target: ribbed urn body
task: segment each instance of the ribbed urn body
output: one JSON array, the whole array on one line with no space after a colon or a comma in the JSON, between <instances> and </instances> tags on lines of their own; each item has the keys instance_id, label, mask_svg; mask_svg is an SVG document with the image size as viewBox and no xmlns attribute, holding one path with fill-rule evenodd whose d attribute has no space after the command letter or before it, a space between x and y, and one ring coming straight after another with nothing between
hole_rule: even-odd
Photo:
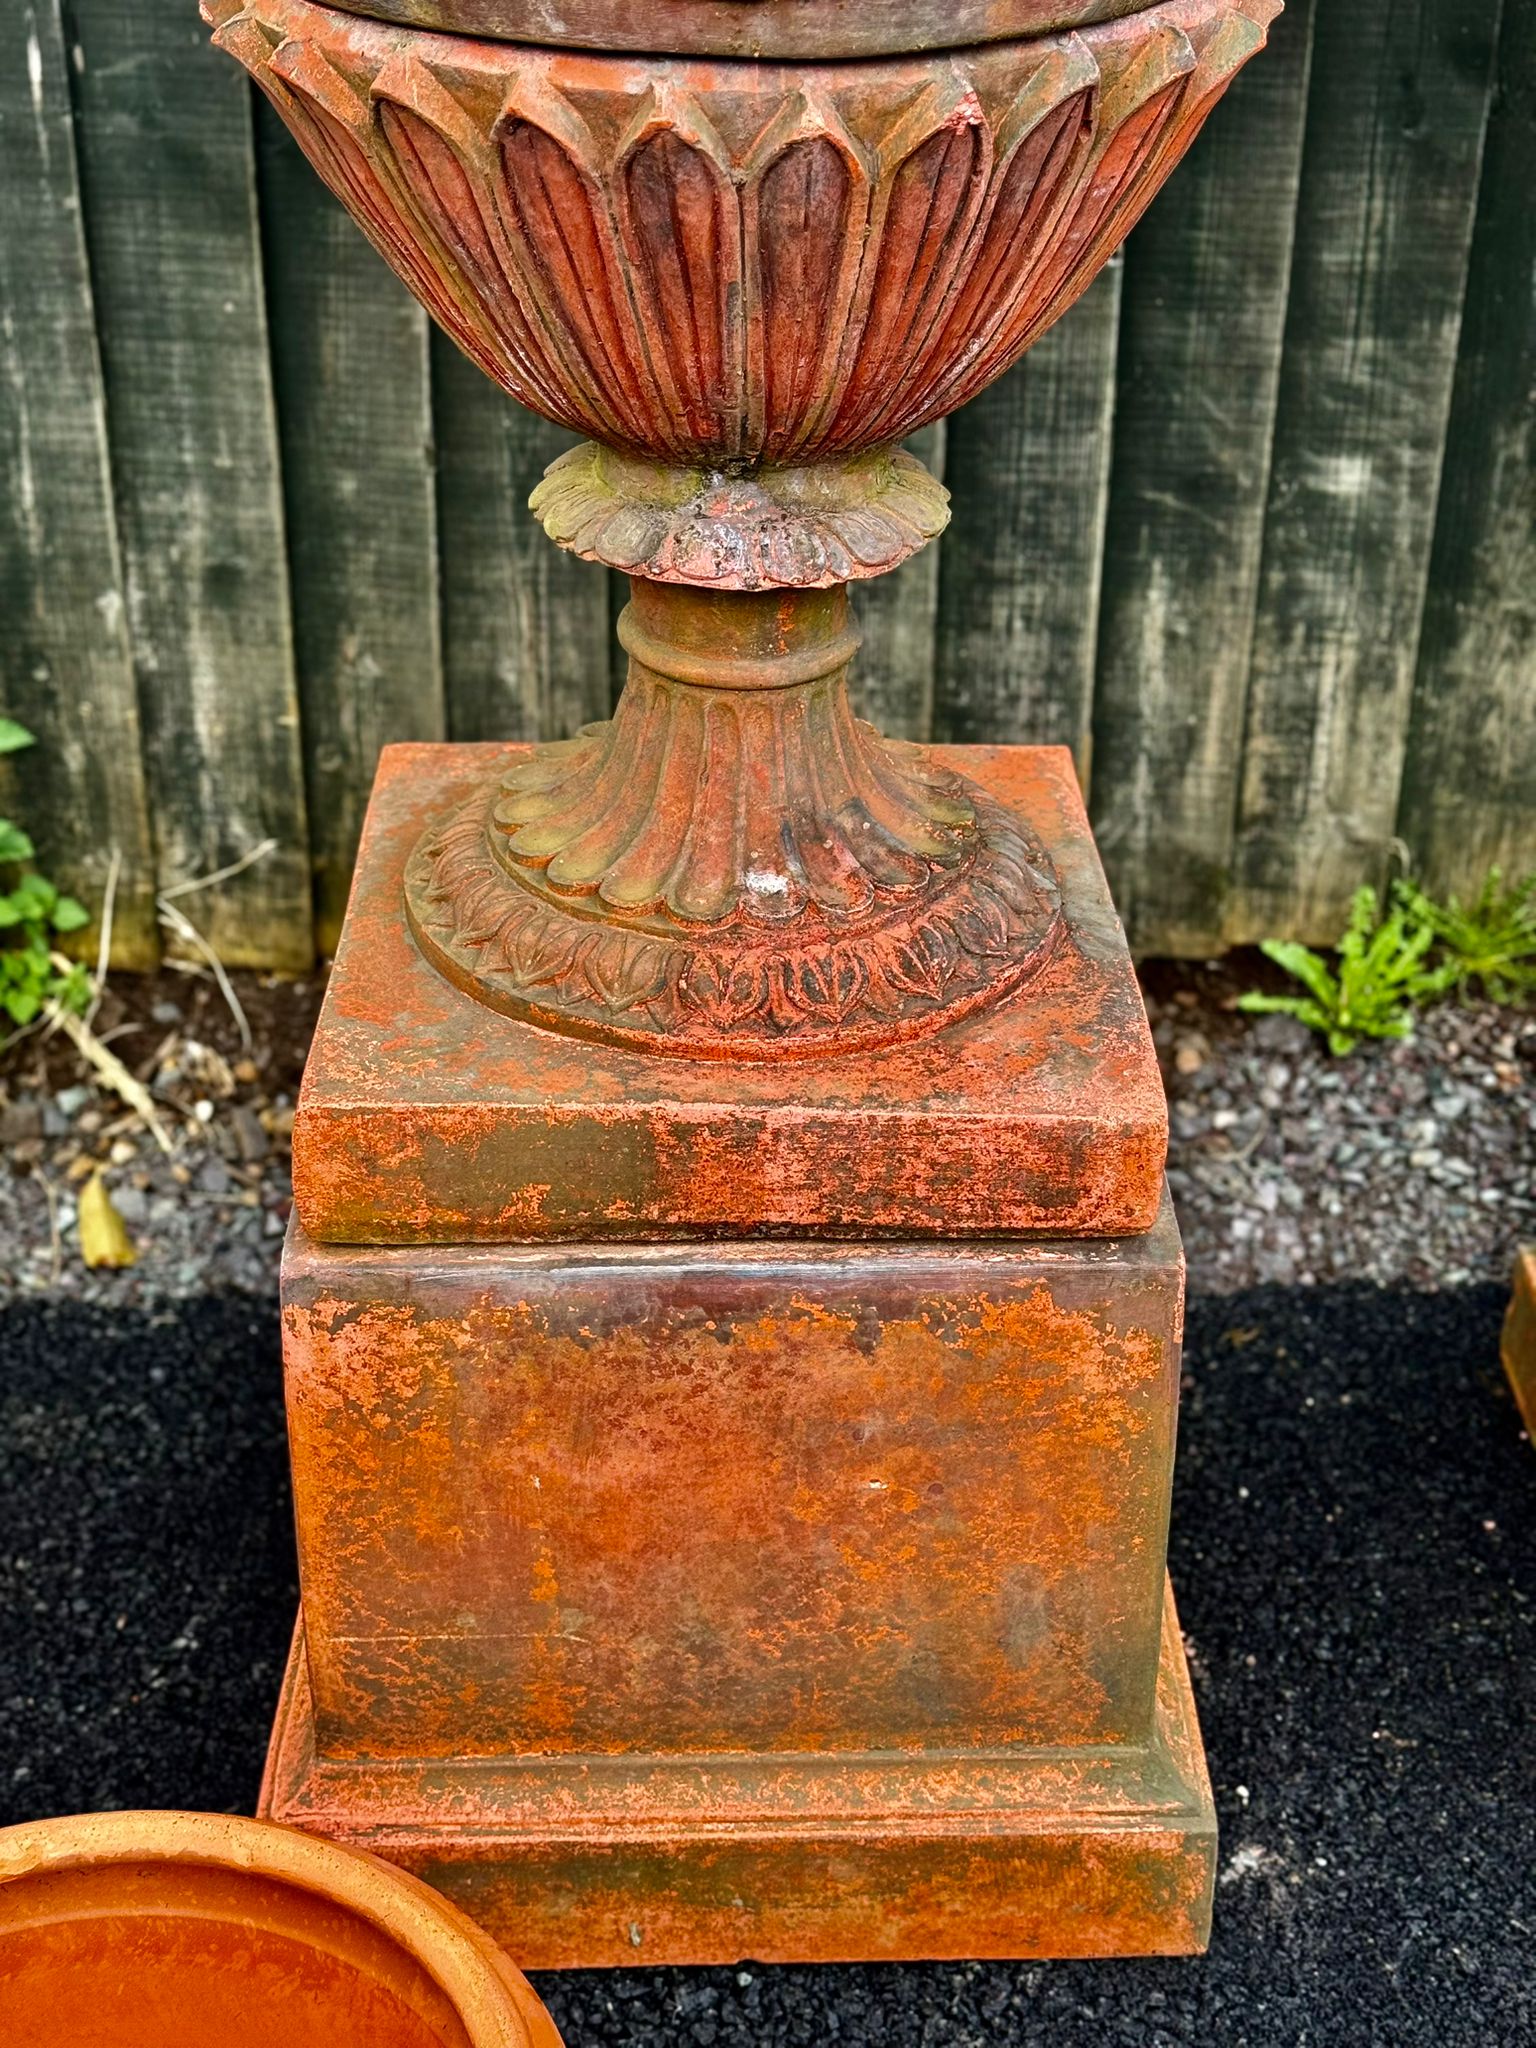
<instances>
[{"instance_id":1,"label":"ribbed urn body","mask_svg":"<svg viewBox=\"0 0 1536 2048\"><path fill-rule=\"evenodd\" d=\"M207 0L218 40L249 66L321 173L431 313L513 398L590 438L683 465L786 464L890 444L965 402L1017 359L1081 294L1150 202L1236 70L1261 44L1277 0L1176 0L1086 27L957 50L812 64L602 53L409 31L298 0ZM657 38L689 8L652 6ZM847 14L800 0L803 15Z\"/></svg>"}]
</instances>

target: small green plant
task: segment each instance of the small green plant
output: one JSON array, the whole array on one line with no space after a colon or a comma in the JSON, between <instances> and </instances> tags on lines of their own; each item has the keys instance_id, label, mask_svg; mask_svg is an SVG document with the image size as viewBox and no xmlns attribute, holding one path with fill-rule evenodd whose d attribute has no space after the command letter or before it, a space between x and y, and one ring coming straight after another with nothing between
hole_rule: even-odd
<instances>
[{"instance_id":1,"label":"small green plant","mask_svg":"<svg viewBox=\"0 0 1536 2048\"><path fill-rule=\"evenodd\" d=\"M1500 868L1492 867L1477 897L1466 907L1455 896L1442 906L1411 884L1400 885L1401 898L1415 917L1430 927L1446 960L1456 966L1456 985L1469 991L1475 983L1493 1002L1510 1003L1536 991L1536 873L1507 888Z\"/></svg>"},{"instance_id":2,"label":"small green plant","mask_svg":"<svg viewBox=\"0 0 1536 2048\"><path fill-rule=\"evenodd\" d=\"M10 881L9 890L0 894L0 1007L18 1028L31 1024L50 1003L81 1014L89 1007L94 987L86 968L63 960L55 951L56 937L81 930L91 921L85 907L30 867L36 853L30 837L12 821L0 817L0 883ZM34 744L33 736L14 721L0 716L0 754L13 753Z\"/></svg>"},{"instance_id":3,"label":"small green plant","mask_svg":"<svg viewBox=\"0 0 1536 2048\"><path fill-rule=\"evenodd\" d=\"M1266 956L1303 984L1307 994L1273 996L1255 992L1242 997L1238 1007L1251 1014L1289 1014L1326 1036L1331 1050L1339 1056L1351 1052L1362 1038L1406 1040L1412 1037L1414 1007L1456 985L1459 973L1454 961L1427 968L1426 959L1436 942L1436 929L1414 910L1411 901L1398 891L1387 915L1381 919L1377 891L1365 886L1354 897L1349 925L1338 946L1336 970L1309 947L1290 941L1268 941L1261 947Z\"/></svg>"}]
</instances>

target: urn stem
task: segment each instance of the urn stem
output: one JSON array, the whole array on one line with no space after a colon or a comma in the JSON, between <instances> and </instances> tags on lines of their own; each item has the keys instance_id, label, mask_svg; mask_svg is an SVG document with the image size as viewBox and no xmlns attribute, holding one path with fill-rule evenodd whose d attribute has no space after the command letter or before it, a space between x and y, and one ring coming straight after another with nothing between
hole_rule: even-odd
<instances>
[{"instance_id":1,"label":"urn stem","mask_svg":"<svg viewBox=\"0 0 1536 2048\"><path fill-rule=\"evenodd\" d=\"M614 716L564 740L521 752L494 786L433 827L415 852L406 884L412 927L431 960L481 999L547 1027L657 1051L721 1058L840 1052L921 1034L996 999L1043 965L1060 930L1058 895L1048 859L1025 827L923 748L883 738L851 709L847 670L858 645L846 587L720 591L635 577L619 631L629 655L629 675Z\"/></svg>"},{"instance_id":2,"label":"urn stem","mask_svg":"<svg viewBox=\"0 0 1536 2048\"><path fill-rule=\"evenodd\" d=\"M636 579L618 633L630 656L629 678L614 719L586 729L574 743L548 745L508 773L495 814L504 864L524 885L593 914L655 928L786 927L807 914L847 929L927 890L975 850L976 810L961 785L918 750L890 744L851 712L846 672L858 644L845 586L806 591L705 591Z\"/></svg>"}]
</instances>

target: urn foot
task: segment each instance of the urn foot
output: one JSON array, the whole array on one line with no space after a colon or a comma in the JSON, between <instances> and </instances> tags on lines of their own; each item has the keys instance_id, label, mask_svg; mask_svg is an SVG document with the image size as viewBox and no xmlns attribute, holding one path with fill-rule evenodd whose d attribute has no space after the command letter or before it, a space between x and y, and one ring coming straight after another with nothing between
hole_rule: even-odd
<instances>
[{"instance_id":1,"label":"urn foot","mask_svg":"<svg viewBox=\"0 0 1536 2048\"><path fill-rule=\"evenodd\" d=\"M857 644L844 585L821 590L707 591L637 578L618 632L630 655L629 678L615 717L536 750L434 824L413 853L404 888L411 928L426 957L458 987L493 1008L541 1027L649 1052L736 1061L863 1052L932 1032L1009 995L1043 968L1061 936L1060 890L1048 853L1028 822L920 747L886 740L850 710L846 671Z\"/></svg>"}]
</instances>

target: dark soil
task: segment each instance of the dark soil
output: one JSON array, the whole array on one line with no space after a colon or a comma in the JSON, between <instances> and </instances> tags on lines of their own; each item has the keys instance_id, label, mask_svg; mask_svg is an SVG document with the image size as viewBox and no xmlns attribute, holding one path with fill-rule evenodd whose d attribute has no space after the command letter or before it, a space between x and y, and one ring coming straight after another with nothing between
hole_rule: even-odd
<instances>
[{"instance_id":1,"label":"dark soil","mask_svg":"<svg viewBox=\"0 0 1536 2048\"><path fill-rule=\"evenodd\" d=\"M1215 1945L1208 1959L1170 1962L580 1973L541 1981L571 2048L587 2044L911 2048L1219 2044L1219 2048L1484 2048L1536 2039L1536 1791L1532 1771L1536 1645L1536 1454L1522 1436L1496 1362L1502 1291L1488 1286L1431 1294L1340 1286L1261 1289L1195 1304L1172 1556L1224 1833ZM295 1599L273 1311L240 1298L192 1298L155 1311L114 1312L46 1297L16 1302L0 1316L0 1582L8 1619L0 1654L4 1820L117 1804L249 1808Z\"/></svg>"},{"instance_id":2,"label":"dark soil","mask_svg":"<svg viewBox=\"0 0 1536 2048\"><path fill-rule=\"evenodd\" d=\"M185 1035L215 1049L232 1064L249 1055L270 1091L296 1093L325 986L324 970L300 981L253 971L231 970L229 978L250 1032L249 1047L227 1002L211 974L163 968L156 973L109 977L92 1026L124 1063L147 1080L153 1075L155 1050L171 1035ZM15 1093L54 1094L83 1078L79 1056L63 1035L39 1032L19 1040L0 1059L0 1083Z\"/></svg>"}]
</instances>

